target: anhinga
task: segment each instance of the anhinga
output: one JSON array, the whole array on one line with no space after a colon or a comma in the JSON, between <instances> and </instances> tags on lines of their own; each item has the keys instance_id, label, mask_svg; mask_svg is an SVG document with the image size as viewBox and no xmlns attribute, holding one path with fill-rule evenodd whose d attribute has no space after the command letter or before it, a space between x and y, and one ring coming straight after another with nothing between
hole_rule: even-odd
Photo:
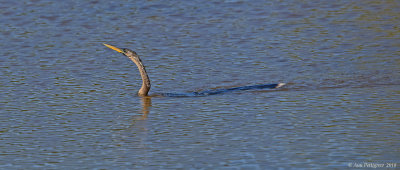
<instances>
[{"instance_id":1,"label":"anhinga","mask_svg":"<svg viewBox=\"0 0 400 170\"><path fill-rule=\"evenodd\" d=\"M107 44L103 44L106 46L126 56L134 62L137 66L141 76L142 80L142 85L138 93L139 96L148 96L148 93L151 87L150 79L149 78L144 65L143 64L141 60L135 51L129 49L123 48L118 48ZM260 89L268 88L272 89L274 88L278 88L286 84L284 83L278 83L276 84L266 84L247 86L236 87L227 89L220 89L204 91L200 92L196 92L184 94L164 93L162 94L163 96L178 97L204 96L210 95L219 94L227 92L239 90Z\"/></svg>"}]
</instances>

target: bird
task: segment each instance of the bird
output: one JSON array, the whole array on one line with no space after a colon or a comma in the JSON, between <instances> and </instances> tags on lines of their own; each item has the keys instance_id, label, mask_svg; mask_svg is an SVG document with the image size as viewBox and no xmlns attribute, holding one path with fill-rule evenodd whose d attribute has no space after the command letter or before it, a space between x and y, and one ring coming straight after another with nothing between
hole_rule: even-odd
<instances>
[{"instance_id":1,"label":"bird","mask_svg":"<svg viewBox=\"0 0 400 170\"><path fill-rule=\"evenodd\" d=\"M145 67L141 59L138 54L134 51L126 48L118 48L114 46L107 44L103 43L105 46L120 53L121 53L126 56L135 63L140 73L142 81L142 85L138 92L137 91L138 96L144 97L145 96L149 96L148 94L150 90L151 86L150 80ZM266 88L270 89L279 88L285 85L285 83L276 83L274 84L265 84L255 85L236 87L225 89L220 89L208 90L199 92L185 93L164 93L160 94L163 96L172 97L186 97L205 96L225 93L228 92L240 90L260 89L264 89Z\"/></svg>"}]
</instances>

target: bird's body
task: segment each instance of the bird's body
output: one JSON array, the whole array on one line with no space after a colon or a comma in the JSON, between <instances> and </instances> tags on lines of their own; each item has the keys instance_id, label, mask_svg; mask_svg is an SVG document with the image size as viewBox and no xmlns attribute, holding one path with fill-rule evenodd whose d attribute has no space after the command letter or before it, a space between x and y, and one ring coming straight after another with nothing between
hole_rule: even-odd
<instances>
[{"instance_id":1,"label":"bird's body","mask_svg":"<svg viewBox=\"0 0 400 170\"><path fill-rule=\"evenodd\" d=\"M140 96L148 96L148 93L151 87L150 79L149 78L146 69L137 53L129 49L123 48L121 49L107 44L103 44L106 46L116 51L121 53L126 56L134 62L138 68L139 71L142 79L142 85L138 92L139 97ZM278 88L286 84L284 83L278 83L276 84L266 84L247 86L236 87L227 89L220 89L197 92L180 94L170 93L164 93L160 94L163 96L174 97L184 97L205 96L219 94L228 92L232 91L253 89Z\"/></svg>"}]
</instances>

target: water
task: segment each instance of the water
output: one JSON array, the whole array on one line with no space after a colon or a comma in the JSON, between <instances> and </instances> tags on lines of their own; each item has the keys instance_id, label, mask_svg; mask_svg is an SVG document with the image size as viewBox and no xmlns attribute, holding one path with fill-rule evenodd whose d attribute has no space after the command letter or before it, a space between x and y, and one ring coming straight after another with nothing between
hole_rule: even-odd
<instances>
[{"instance_id":1,"label":"water","mask_svg":"<svg viewBox=\"0 0 400 170\"><path fill-rule=\"evenodd\" d=\"M400 81L400 30L400 5L398 1L292 1L198 1L178 2L156 1L126 1L122 2L100 1L68 1L27 0L25 1L1 1L0 55L1 78L0 91L0 169L155 169L199 169L232 168L255 169L300 168L306 169L347 168L355 163L400 163L399 113ZM251 85L284 82L288 84L280 89L237 91L214 96L180 98L162 97L140 98L136 94L141 82L139 74L134 64L127 58L105 47L102 43L133 49L141 56L152 82L151 94L162 93L182 93Z\"/></svg>"}]
</instances>

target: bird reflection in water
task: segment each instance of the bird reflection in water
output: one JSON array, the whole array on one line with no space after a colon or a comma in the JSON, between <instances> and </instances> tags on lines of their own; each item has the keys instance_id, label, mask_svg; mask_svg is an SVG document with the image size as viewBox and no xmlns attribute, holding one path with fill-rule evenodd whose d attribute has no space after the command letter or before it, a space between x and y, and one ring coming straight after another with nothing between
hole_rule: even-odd
<instances>
[{"instance_id":1,"label":"bird reflection in water","mask_svg":"<svg viewBox=\"0 0 400 170\"><path fill-rule=\"evenodd\" d=\"M150 114L151 101L151 97L147 96L143 96L145 97L141 97L142 112L141 119L142 120L147 119L149 112Z\"/></svg>"},{"instance_id":2,"label":"bird reflection in water","mask_svg":"<svg viewBox=\"0 0 400 170\"><path fill-rule=\"evenodd\" d=\"M132 125L136 124L137 122L135 121L146 120L148 117L149 112L150 114L150 109L152 105L151 97L147 96L143 96L145 97L141 97L141 109L140 111L141 115L137 115L133 116L132 121L133 119L133 123Z\"/></svg>"}]
</instances>

